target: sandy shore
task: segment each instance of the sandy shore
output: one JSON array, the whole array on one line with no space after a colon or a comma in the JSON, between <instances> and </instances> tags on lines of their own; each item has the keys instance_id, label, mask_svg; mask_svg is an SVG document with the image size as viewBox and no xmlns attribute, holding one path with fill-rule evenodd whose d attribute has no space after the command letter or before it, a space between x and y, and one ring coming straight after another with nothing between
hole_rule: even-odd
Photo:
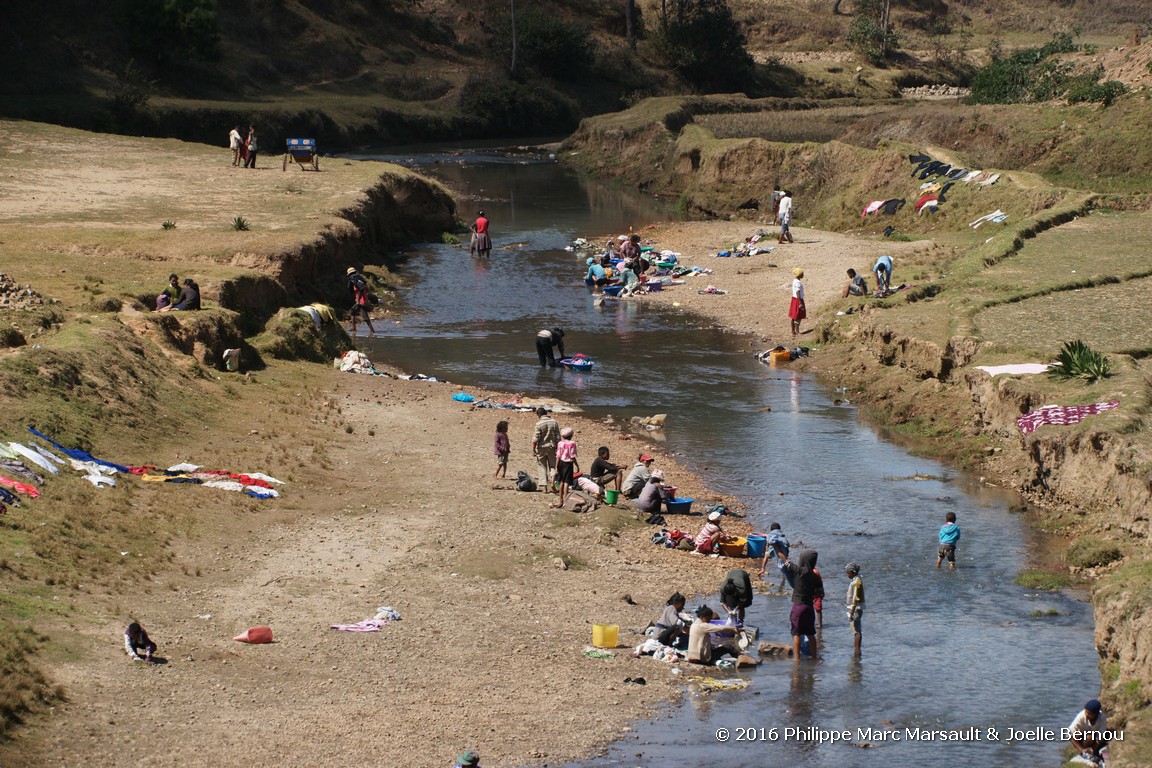
<instances>
[{"instance_id":1,"label":"sandy shore","mask_svg":"<svg viewBox=\"0 0 1152 768\"><path fill-rule=\"evenodd\" d=\"M840 300L849 267L866 276L870 289L875 288L875 279L870 270L878 255L890 254L894 262L894 284L913 281L909 265L918 261L918 256L934 247L930 241L896 242L794 227L794 243L779 245L776 241L777 228L748 222L706 221L661 223L640 232L658 250L669 250L682 254L681 264L712 269L714 274L688 278L685 283L635 300L665 303L711 319L729 329L759 335L769 346L805 344L804 334L798 341L792 338L787 314L791 296L792 268L799 267L805 271L804 283L809 319L802 324L802 333L812 327L812 317L826 304ZM747 257L718 258L713 255L722 250L733 250L735 245L756 234L761 228L770 233L756 245L774 249L771 253ZM699 294L710 285L729 292L725 295Z\"/></svg>"}]
</instances>

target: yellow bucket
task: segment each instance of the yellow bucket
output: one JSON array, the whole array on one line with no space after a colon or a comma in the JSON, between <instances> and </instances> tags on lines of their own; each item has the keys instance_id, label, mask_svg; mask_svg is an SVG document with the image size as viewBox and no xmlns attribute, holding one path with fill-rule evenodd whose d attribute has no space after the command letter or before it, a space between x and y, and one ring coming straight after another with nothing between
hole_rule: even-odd
<instances>
[{"instance_id":1,"label":"yellow bucket","mask_svg":"<svg viewBox=\"0 0 1152 768\"><path fill-rule=\"evenodd\" d=\"M598 648L616 648L618 643L619 625L614 625L594 624L592 645Z\"/></svg>"}]
</instances>

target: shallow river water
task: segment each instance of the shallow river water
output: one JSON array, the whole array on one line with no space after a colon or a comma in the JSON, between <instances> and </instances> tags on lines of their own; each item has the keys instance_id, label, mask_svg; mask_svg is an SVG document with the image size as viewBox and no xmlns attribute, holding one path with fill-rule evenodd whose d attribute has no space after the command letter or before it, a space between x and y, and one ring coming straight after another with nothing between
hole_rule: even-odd
<instances>
[{"instance_id":1,"label":"shallow river water","mask_svg":"<svg viewBox=\"0 0 1152 768\"><path fill-rule=\"evenodd\" d=\"M716 489L744 499L758 528L778 520L793 543L817 548L826 589L821 661L770 661L743 676L752 682L746 690L687 696L625 735L602 755L570 764L581 767L685 764L712 766L922 766L942 760L951 765L1059 765L1062 744L1055 740L1009 740L1008 729L1064 728L1099 685L1090 606L1072 595L1029 592L1013 582L1043 541L1010 506L1019 500L930 460L914 457L870 428L850 404L834 404L837 394L810 378L762 365L749 355L753 339L709 328L704 321L637 301L596 306L582 283L583 261L562 248L576 237L626 231L672 214L651 198L582 178L539 155L424 150L368 156L408 164L445 182L461 196L461 217L470 222L479 206L490 216L495 247L490 264L471 259L465 249L432 244L412 250L404 320L384 326L382 338L364 342L376 359L457 383L563 398L596 415L626 416L668 412L667 446ZM592 374L538 368L532 341L536 330L556 324L567 329L567 352L586 352L598 362ZM862 564L867 597L862 660L851 658L851 633L842 606L847 583L842 568L849 560ZM769 640L788 641L788 597L757 596L747 619ZM947 511L956 512L963 532L956 573L935 570L936 534ZM945 731L959 741L912 740L910 729ZM530 436L513 434L514 446L523 458ZM896 735L887 741L858 731L870 727ZM847 728L850 743L821 741ZM650 676L669 674L669 668L652 661ZM728 729L727 741L717 740L717 729ZM717 563L717 589L726 569Z\"/></svg>"}]
</instances>

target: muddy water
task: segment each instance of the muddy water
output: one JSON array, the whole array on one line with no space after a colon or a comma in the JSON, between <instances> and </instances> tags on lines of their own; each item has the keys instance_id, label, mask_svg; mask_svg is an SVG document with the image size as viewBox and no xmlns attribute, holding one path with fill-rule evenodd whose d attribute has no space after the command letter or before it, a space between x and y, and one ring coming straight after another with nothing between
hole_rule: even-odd
<instances>
[{"instance_id":1,"label":"muddy water","mask_svg":"<svg viewBox=\"0 0 1152 768\"><path fill-rule=\"evenodd\" d=\"M369 346L373 354L408 370L506 391L553 395L578 404L594 415L670 414L667 445L719 489L747 500L758 525L779 521L793 542L818 549L826 586L823 633L826 651L820 662L771 661L744 676L752 683L744 691L689 695L651 720L639 723L603 754L571 766L693 765L914 766L944 760L953 765L1059 765L1061 744L1048 740L1009 741L1008 729L1062 728L1099 688L1090 606L1071 595L1028 592L1012 582L1043 542L1009 506L1018 500L926 459L913 457L862 422L855 409L813 379L757 364L748 353L753 340L705 327L691 318L636 302L611 302L597 308L581 282L583 262L561 248L577 236L636 228L670 213L648 198L583 179L540 157L469 151L461 155L430 153L387 158L410 160L463 194L462 211L487 210L496 246L490 264L470 259L466 251L436 244L415 250L409 265L408 314ZM569 330L568 352L586 352L598 362L590 374L538 368L533 347L535 330L557 323ZM863 659L851 659L851 634L841 605L847 582L841 568L849 560L862 564L867 596ZM788 641L788 598L759 594L748 616L767 640ZM956 573L935 570L936 534L947 511L956 512L963 532ZM913 741L909 730L945 731L960 741ZM650 676L671 674L669 668L652 661ZM847 742L819 741L847 729ZM686 529L700 525L697 519L681 519ZM717 729L728 729L728 740L717 740ZM725 568L717 563L717 588Z\"/></svg>"}]
</instances>

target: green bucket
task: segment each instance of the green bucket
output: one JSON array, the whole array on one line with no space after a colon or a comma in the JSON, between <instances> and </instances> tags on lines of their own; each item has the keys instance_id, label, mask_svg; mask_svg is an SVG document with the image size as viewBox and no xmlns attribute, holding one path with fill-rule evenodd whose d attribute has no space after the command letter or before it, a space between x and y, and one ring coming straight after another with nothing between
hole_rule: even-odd
<instances>
[{"instance_id":1,"label":"green bucket","mask_svg":"<svg viewBox=\"0 0 1152 768\"><path fill-rule=\"evenodd\" d=\"M605 490L604 494L606 503L610 505L615 505L618 499L619 495L619 491L613 489Z\"/></svg>"}]
</instances>

